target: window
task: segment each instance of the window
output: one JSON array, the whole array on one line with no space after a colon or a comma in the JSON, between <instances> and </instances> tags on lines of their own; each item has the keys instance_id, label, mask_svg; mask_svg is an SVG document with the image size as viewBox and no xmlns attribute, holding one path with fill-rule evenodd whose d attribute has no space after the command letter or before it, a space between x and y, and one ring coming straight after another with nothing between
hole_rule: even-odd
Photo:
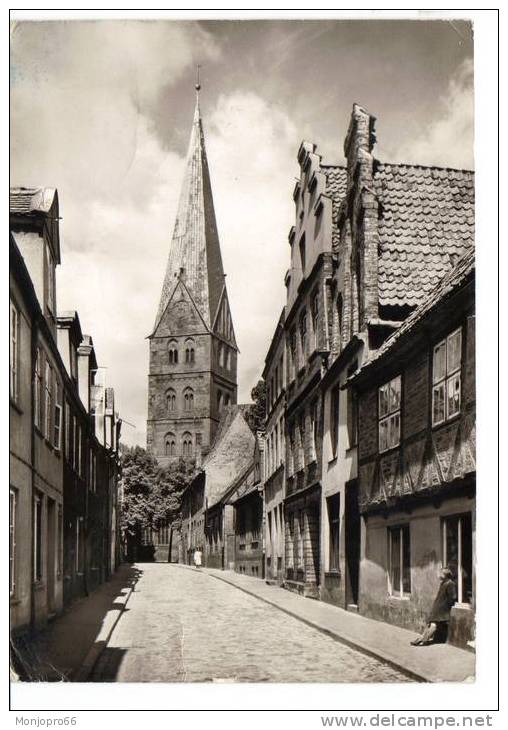
<instances>
[{"instance_id":1,"label":"window","mask_svg":"<svg viewBox=\"0 0 508 730\"><path fill-rule=\"evenodd\" d=\"M187 411L192 411L194 407L194 396L192 388L188 388L184 390L184 410Z\"/></svg>"},{"instance_id":2,"label":"window","mask_svg":"<svg viewBox=\"0 0 508 730\"><path fill-rule=\"evenodd\" d=\"M394 596L400 597L411 592L410 559L410 535L409 524L388 529L389 545L389 584L390 594Z\"/></svg>"},{"instance_id":3,"label":"window","mask_svg":"<svg viewBox=\"0 0 508 730\"><path fill-rule=\"evenodd\" d=\"M298 449L298 469L300 470L305 467L305 413L301 413L299 416L299 425L298 432L299 430Z\"/></svg>"},{"instance_id":4,"label":"window","mask_svg":"<svg viewBox=\"0 0 508 730\"><path fill-rule=\"evenodd\" d=\"M443 566L449 567L452 571L457 584L457 597L458 603L471 603L472 599L472 520L471 513L451 516L443 519L443 544L442 548L443 560Z\"/></svg>"},{"instance_id":5,"label":"window","mask_svg":"<svg viewBox=\"0 0 508 730\"><path fill-rule=\"evenodd\" d=\"M183 434L182 441L183 447L182 452L183 450L183 457L186 458L192 457L193 452L192 437L193 436L187 432Z\"/></svg>"},{"instance_id":6,"label":"window","mask_svg":"<svg viewBox=\"0 0 508 730\"><path fill-rule=\"evenodd\" d=\"M34 553L33 557L34 565L34 579L36 582L42 580L42 496L40 493L36 493L34 497L33 528L33 549Z\"/></svg>"},{"instance_id":7,"label":"window","mask_svg":"<svg viewBox=\"0 0 508 730\"><path fill-rule=\"evenodd\" d=\"M292 476L295 471L295 431L294 424L290 424L288 427L289 444L288 455L288 476Z\"/></svg>"},{"instance_id":8,"label":"window","mask_svg":"<svg viewBox=\"0 0 508 730\"><path fill-rule=\"evenodd\" d=\"M398 445L400 441L400 411L401 389L401 377L398 376L379 388L378 394L379 410L379 452L382 452Z\"/></svg>"},{"instance_id":9,"label":"window","mask_svg":"<svg viewBox=\"0 0 508 730\"><path fill-rule=\"evenodd\" d=\"M310 461L317 461L317 439L318 417L318 402L314 401L311 406L310 411Z\"/></svg>"},{"instance_id":10,"label":"window","mask_svg":"<svg viewBox=\"0 0 508 730\"><path fill-rule=\"evenodd\" d=\"M56 450L61 450L61 440L62 418L62 414L61 397L60 386L57 382L55 385L55 408L53 430L53 445Z\"/></svg>"},{"instance_id":11,"label":"window","mask_svg":"<svg viewBox=\"0 0 508 730\"><path fill-rule=\"evenodd\" d=\"M10 490L9 513L9 573L10 595L15 594L16 576L16 530L17 508L17 491L11 488Z\"/></svg>"},{"instance_id":12,"label":"window","mask_svg":"<svg viewBox=\"0 0 508 730\"><path fill-rule=\"evenodd\" d=\"M42 429L42 354L41 349L37 347L36 355L35 370L34 395L34 421L36 426L40 429Z\"/></svg>"},{"instance_id":13,"label":"window","mask_svg":"<svg viewBox=\"0 0 508 730\"><path fill-rule=\"evenodd\" d=\"M300 240L299 247L301 265L302 273L303 274L305 273L306 263L306 247L305 236L304 234Z\"/></svg>"},{"instance_id":14,"label":"window","mask_svg":"<svg viewBox=\"0 0 508 730\"><path fill-rule=\"evenodd\" d=\"M331 449L333 460L337 456L339 432L339 420L340 398L340 386L338 385L332 389L330 400L330 427Z\"/></svg>"},{"instance_id":15,"label":"window","mask_svg":"<svg viewBox=\"0 0 508 730\"><path fill-rule=\"evenodd\" d=\"M221 389L220 391L219 389L217 392L217 408L220 413L222 406L222 398L223 398Z\"/></svg>"},{"instance_id":16,"label":"window","mask_svg":"<svg viewBox=\"0 0 508 730\"><path fill-rule=\"evenodd\" d=\"M279 449L278 428L278 424L275 424L273 435L273 440L274 462L274 468L276 469L279 464Z\"/></svg>"},{"instance_id":17,"label":"window","mask_svg":"<svg viewBox=\"0 0 508 730\"><path fill-rule=\"evenodd\" d=\"M307 339L307 314L305 310L304 310L300 318L300 335L301 347L302 361L301 365L304 366L307 355L307 348L308 344Z\"/></svg>"},{"instance_id":18,"label":"window","mask_svg":"<svg viewBox=\"0 0 508 730\"><path fill-rule=\"evenodd\" d=\"M166 400L167 410L171 412L175 410L176 406L176 394L174 390L173 389L169 389L166 394Z\"/></svg>"},{"instance_id":19,"label":"window","mask_svg":"<svg viewBox=\"0 0 508 730\"><path fill-rule=\"evenodd\" d=\"M46 259L47 281L47 303L49 310L50 308L51 313L55 313L55 291L54 272L54 268L52 256L48 245L47 244L45 249Z\"/></svg>"},{"instance_id":20,"label":"window","mask_svg":"<svg viewBox=\"0 0 508 730\"><path fill-rule=\"evenodd\" d=\"M83 475L82 474L82 436L81 429L80 425L76 421L75 434L75 438L76 440L75 445L75 449L76 461L75 468L79 476Z\"/></svg>"},{"instance_id":21,"label":"window","mask_svg":"<svg viewBox=\"0 0 508 730\"><path fill-rule=\"evenodd\" d=\"M76 470L77 462L76 436L77 425L76 422L76 418L73 414L72 419L71 431L72 465L73 469Z\"/></svg>"},{"instance_id":22,"label":"window","mask_svg":"<svg viewBox=\"0 0 508 730\"><path fill-rule=\"evenodd\" d=\"M19 312L11 299L10 304L10 397L15 401L17 401L19 396Z\"/></svg>"},{"instance_id":23,"label":"window","mask_svg":"<svg viewBox=\"0 0 508 730\"><path fill-rule=\"evenodd\" d=\"M53 404L53 372L50 363L46 360L45 373L45 437L49 442L51 439L52 414Z\"/></svg>"},{"instance_id":24,"label":"window","mask_svg":"<svg viewBox=\"0 0 508 730\"><path fill-rule=\"evenodd\" d=\"M341 351L342 349L343 327L343 303L342 294L339 293L337 297L337 322L338 330L337 334L338 346L338 350Z\"/></svg>"},{"instance_id":25,"label":"window","mask_svg":"<svg viewBox=\"0 0 508 730\"><path fill-rule=\"evenodd\" d=\"M168 353L169 361L169 365L178 364L178 352L177 345L176 341L171 341L169 344L169 348Z\"/></svg>"},{"instance_id":26,"label":"window","mask_svg":"<svg viewBox=\"0 0 508 730\"><path fill-rule=\"evenodd\" d=\"M185 341L185 362L190 364L195 362L195 357L194 342L191 338Z\"/></svg>"},{"instance_id":27,"label":"window","mask_svg":"<svg viewBox=\"0 0 508 730\"><path fill-rule=\"evenodd\" d=\"M312 323L313 345L314 350L318 349L318 341L319 313L319 293L316 291L313 296L312 301L311 309Z\"/></svg>"},{"instance_id":28,"label":"window","mask_svg":"<svg viewBox=\"0 0 508 730\"><path fill-rule=\"evenodd\" d=\"M221 368L222 367L223 349L223 344L220 342L218 342L217 351L218 364Z\"/></svg>"},{"instance_id":29,"label":"window","mask_svg":"<svg viewBox=\"0 0 508 730\"><path fill-rule=\"evenodd\" d=\"M340 495L337 494L327 498L328 525L329 527L329 572L340 572L339 551L340 511Z\"/></svg>"},{"instance_id":30,"label":"window","mask_svg":"<svg viewBox=\"0 0 508 730\"><path fill-rule=\"evenodd\" d=\"M304 556L303 552L304 540L304 510L298 510L298 517L295 512L295 519L297 518L296 532L297 538L296 564L297 570L303 571L304 567Z\"/></svg>"},{"instance_id":31,"label":"window","mask_svg":"<svg viewBox=\"0 0 508 730\"><path fill-rule=\"evenodd\" d=\"M65 425L64 423L65 429L64 446L66 459L70 461L70 429L71 421L70 410L70 406L67 400L65 400L64 411Z\"/></svg>"},{"instance_id":32,"label":"window","mask_svg":"<svg viewBox=\"0 0 508 730\"><path fill-rule=\"evenodd\" d=\"M176 456L176 436L172 433L168 433L165 438L165 455L171 457Z\"/></svg>"},{"instance_id":33,"label":"window","mask_svg":"<svg viewBox=\"0 0 508 730\"><path fill-rule=\"evenodd\" d=\"M461 329L457 329L434 347L433 360L432 423L436 425L451 418L460 412L461 398L461 360L462 338Z\"/></svg>"},{"instance_id":34,"label":"window","mask_svg":"<svg viewBox=\"0 0 508 730\"><path fill-rule=\"evenodd\" d=\"M57 515L57 576L60 578L62 575L63 541L63 510L62 505L59 505Z\"/></svg>"},{"instance_id":35,"label":"window","mask_svg":"<svg viewBox=\"0 0 508 730\"><path fill-rule=\"evenodd\" d=\"M356 390L350 386L347 391L347 425L348 431L349 449L357 445L358 437L358 398ZM354 374L358 368L358 362L354 360L354 363L348 368L347 373L348 378Z\"/></svg>"},{"instance_id":36,"label":"window","mask_svg":"<svg viewBox=\"0 0 508 730\"><path fill-rule=\"evenodd\" d=\"M294 326L290 330L289 345L289 379L293 380L295 376L297 367L297 351L296 334L296 330Z\"/></svg>"},{"instance_id":37,"label":"window","mask_svg":"<svg viewBox=\"0 0 508 730\"><path fill-rule=\"evenodd\" d=\"M229 393L226 393L224 399L224 405L227 406L230 404L230 397Z\"/></svg>"}]
</instances>

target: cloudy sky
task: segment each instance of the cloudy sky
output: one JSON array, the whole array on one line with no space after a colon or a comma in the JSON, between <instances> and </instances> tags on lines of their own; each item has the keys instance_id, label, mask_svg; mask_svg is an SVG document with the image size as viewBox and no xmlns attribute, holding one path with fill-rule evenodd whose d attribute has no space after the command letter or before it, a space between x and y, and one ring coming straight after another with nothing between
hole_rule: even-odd
<instances>
[{"instance_id":1,"label":"cloudy sky","mask_svg":"<svg viewBox=\"0 0 508 730\"><path fill-rule=\"evenodd\" d=\"M342 163L342 146L353 102L359 102L378 118L376 156L386 161L473 168L473 46L471 25L460 21L293 21L103 22L20 22L13 25L11 40L11 185L58 187L61 210L62 265L58 272L58 309L78 309L83 331L93 336L100 365L108 367L108 382L115 387L122 416L136 427L123 426L123 441L144 445L148 357L147 340L156 312L170 242L193 111L195 65L202 64L201 105L224 263L239 348L239 401L246 401L262 370L264 358L285 297L283 278L289 259L287 235L294 218L291 193L298 170L295 157L302 138L315 142L326 163Z\"/></svg>"}]
</instances>

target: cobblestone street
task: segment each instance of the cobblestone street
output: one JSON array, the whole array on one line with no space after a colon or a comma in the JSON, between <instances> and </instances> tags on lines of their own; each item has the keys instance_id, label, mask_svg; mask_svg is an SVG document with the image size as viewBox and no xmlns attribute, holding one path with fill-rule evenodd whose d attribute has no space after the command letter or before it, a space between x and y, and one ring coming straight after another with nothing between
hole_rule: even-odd
<instances>
[{"instance_id":1,"label":"cobblestone street","mask_svg":"<svg viewBox=\"0 0 508 730\"><path fill-rule=\"evenodd\" d=\"M165 564L143 564L137 566L142 574L110 639L91 676L91 681L146 682L407 682L408 678L379 661L347 647L279 610L207 574Z\"/></svg>"}]
</instances>

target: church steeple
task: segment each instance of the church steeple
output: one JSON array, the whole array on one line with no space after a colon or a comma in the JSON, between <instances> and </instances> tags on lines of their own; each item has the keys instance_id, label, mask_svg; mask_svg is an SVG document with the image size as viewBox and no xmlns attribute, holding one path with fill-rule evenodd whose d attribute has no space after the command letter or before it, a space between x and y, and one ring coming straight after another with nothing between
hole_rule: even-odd
<instances>
[{"instance_id":1,"label":"church steeple","mask_svg":"<svg viewBox=\"0 0 508 730\"><path fill-rule=\"evenodd\" d=\"M212 442L224 407L237 403L237 348L225 282L199 103L199 77L196 84L196 103L182 187L159 305L153 330L149 338L147 449L163 464L177 458L200 458Z\"/></svg>"},{"instance_id":2,"label":"church steeple","mask_svg":"<svg viewBox=\"0 0 508 730\"><path fill-rule=\"evenodd\" d=\"M155 332L180 279L184 282L206 326L212 328L225 284L225 280L216 221L199 101L200 82L199 77L196 86L196 101L182 187L160 300L154 327Z\"/></svg>"}]
</instances>

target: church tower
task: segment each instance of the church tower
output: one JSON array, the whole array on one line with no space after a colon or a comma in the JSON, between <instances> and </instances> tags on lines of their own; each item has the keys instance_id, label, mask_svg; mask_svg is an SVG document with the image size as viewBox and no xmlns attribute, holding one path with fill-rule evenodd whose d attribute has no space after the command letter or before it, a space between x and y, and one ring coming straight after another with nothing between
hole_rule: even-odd
<instances>
[{"instance_id":1,"label":"church tower","mask_svg":"<svg viewBox=\"0 0 508 730\"><path fill-rule=\"evenodd\" d=\"M237 403L237 348L225 281L199 104L199 82L196 86L196 104L178 209L159 305L149 343L147 449L163 464L180 457L200 459L201 454L206 453L214 437L223 406Z\"/></svg>"}]
</instances>

